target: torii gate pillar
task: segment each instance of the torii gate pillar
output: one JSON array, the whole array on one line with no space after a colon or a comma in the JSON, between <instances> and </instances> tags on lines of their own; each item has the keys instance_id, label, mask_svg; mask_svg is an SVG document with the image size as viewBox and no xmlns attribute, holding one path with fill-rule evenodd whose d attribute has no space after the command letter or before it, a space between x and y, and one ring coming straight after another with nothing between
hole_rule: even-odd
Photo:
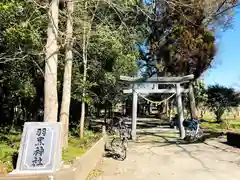
<instances>
[{"instance_id":1,"label":"torii gate pillar","mask_svg":"<svg viewBox=\"0 0 240 180\"><path fill-rule=\"evenodd\" d=\"M181 86L179 82L177 85L176 83L176 91L177 105L178 117L178 121L180 133L180 138L182 138L182 140L185 136L185 128L183 126L184 117L183 110L182 100L181 91Z\"/></svg>"},{"instance_id":2,"label":"torii gate pillar","mask_svg":"<svg viewBox=\"0 0 240 180\"><path fill-rule=\"evenodd\" d=\"M131 97L133 97L132 110L132 121L131 136L132 140L136 141L134 140L136 140L136 136L137 122L137 107L138 103L137 105L138 97L137 92L135 90L136 85L134 83L133 88L133 93L132 91L133 96Z\"/></svg>"}]
</instances>

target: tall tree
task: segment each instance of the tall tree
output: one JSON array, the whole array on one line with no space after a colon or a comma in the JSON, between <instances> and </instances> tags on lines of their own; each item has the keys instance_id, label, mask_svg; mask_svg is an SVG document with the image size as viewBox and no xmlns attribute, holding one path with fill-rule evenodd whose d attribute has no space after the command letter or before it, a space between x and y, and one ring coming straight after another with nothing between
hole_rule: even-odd
<instances>
[{"instance_id":1,"label":"tall tree","mask_svg":"<svg viewBox=\"0 0 240 180\"><path fill-rule=\"evenodd\" d=\"M208 98L207 95L207 89L206 91L204 82L198 79L199 80L196 80L193 84L194 89L194 93L196 105L196 107L198 111L198 113L201 112L201 117L203 117L203 111L204 107L206 104Z\"/></svg>"},{"instance_id":2,"label":"tall tree","mask_svg":"<svg viewBox=\"0 0 240 180\"><path fill-rule=\"evenodd\" d=\"M73 45L73 18L74 4L73 0L69 0L67 3L67 14L66 33L66 45L65 56L64 75L63 82L62 101L60 115L60 122L63 123L63 129L64 127L63 134L63 146L65 149L68 145L68 140L69 114L71 95L71 83L72 71L73 51L72 53Z\"/></svg>"},{"instance_id":3,"label":"tall tree","mask_svg":"<svg viewBox=\"0 0 240 180\"><path fill-rule=\"evenodd\" d=\"M208 99L207 102L208 107L213 111L216 116L216 118L217 122L221 122L221 118L224 113L226 110L230 110L231 107L235 107L239 106L240 102L240 100L239 96L235 91L234 89L225 87L220 85L212 85L214 86L209 86L207 90Z\"/></svg>"},{"instance_id":4,"label":"tall tree","mask_svg":"<svg viewBox=\"0 0 240 180\"><path fill-rule=\"evenodd\" d=\"M84 13L85 13L83 21L83 42L82 46L83 50L82 49L83 55L83 98L85 98L86 90L85 86L87 75L87 36L87 26L86 28L87 20L87 11L88 5L87 1L85 1L84 6ZM80 138L83 138L84 133L84 129L85 113L85 104L84 99L82 100L81 109L80 127Z\"/></svg>"},{"instance_id":5,"label":"tall tree","mask_svg":"<svg viewBox=\"0 0 240 180\"><path fill-rule=\"evenodd\" d=\"M60 11L59 26L52 26L54 19L49 8L49 3L43 4L47 1L26 1L16 0L10 1L4 0L0 5L0 58L1 62L0 69L1 83L0 94L1 98L0 109L1 120L8 124L12 123L20 126L26 121L39 121L43 119L43 113L44 81L45 79L45 90L51 88L47 87L47 83L54 81L53 91L45 92L45 101L51 109L44 109L53 112L54 116L49 118L45 117L45 120L52 120L56 121L57 101L53 107L49 105L52 101L46 97L52 93L55 100L57 99L55 83L56 78L50 78L56 75L56 66L58 65L58 89L59 95L66 97L60 93L62 90L59 85L64 85L64 68L64 53L61 42L65 37L66 33L61 32L66 27L66 14ZM120 86L117 78L120 74L129 75L134 75L137 69L135 61L138 57L135 47L136 42L142 41L143 35L146 35L146 28L144 24L139 23L139 16L143 9L139 9L134 0L129 1L125 0L117 1L99 1L99 8L95 8L97 0L88 1L88 9L86 14L82 12L85 3L77 0L78 6L73 7L80 10L74 11L74 36L73 52L74 58L72 76L72 93L71 97L80 104L80 99L86 103L86 113L89 113L89 108L94 109L94 106L101 106L104 104L113 105L121 100L122 95ZM88 58L86 80L83 84L83 50L82 46L83 42L83 14L87 16L86 26L87 42L87 60ZM48 46L51 38L45 35L50 32L55 35L51 28L58 31L59 37L50 36L55 43L58 40L60 51L56 51L53 57L49 55L53 52L52 46ZM44 60L46 60L46 80L44 77ZM47 65L54 65L53 72ZM56 60L56 54L59 55L58 64ZM60 113L61 120L65 113ZM85 96L83 97L83 91L85 88ZM62 105L64 107L65 100L63 100ZM45 49L44 44L48 42ZM50 113L46 111L45 116ZM61 109L62 112L68 110ZM74 114L70 114L71 119ZM95 11L96 15L92 18ZM49 58L46 56L48 51ZM49 18L47 11L49 11Z\"/></svg>"},{"instance_id":6,"label":"tall tree","mask_svg":"<svg viewBox=\"0 0 240 180\"><path fill-rule=\"evenodd\" d=\"M88 60L88 50L89 40L91 37L92 28L94 17L95 19L96 12L98 8L99 2L99 0L95 0L97 1L82 1L82 3L79 3L79 7L82 12L80 13L82 19L80 24L82 25L82 32L80 33L82 36L82 49L83 71L82 84L83 82L82 91L82 97L81 110L81 114L79 126L80 127L79 132L80 137L83 138L84 132L85 113L86 109L85 107L86 105L86 96L87 86L86 88L87 82L86 84L87 80Z\"/></svg>"},{"instance_id":7,"label":"tall tree","mask_svg":"<svg viewBox=\"0 0 240 180\"><path fill-rule=\"evenodd\" d=\"M215 41L214 35L204 26L202 22L205 17L202 5L198 0L191 1L189 0L180 0L169 3L172 1L166 1L164 5L165 9L161 12L156 12L155 20L151 21L151 25L152 32L149 38L150 51L152 55L160 66L159 73L162 74L168 73L176 75L184 75L193 73L196 78L200 76L202 72L206 70L210 66L214 56L215 52L214 39ZM161 5L157 5L158 8Z\"/></svg>"},{"instance_id":8,"label":"tall tree","mask_svg":"<svg viewBox=\"0 0 240 180\"><path fill-rule=\"evenodd\" d=\"M12 124L13 127L22 127L22 124L26 121L39 121L43 119L42 113L43 107L43 83L44 81L42 69L44 67L42 63L44 59L43 54L43 45L46 41L47 17L46 11L33 2L17 0L9 1L0 1L0 69L1 73L0 97L0 116L3 124L8 125Z\"/></svg>"},{"instance_id":9,"label":"tall tree","mask_svg":"<svg viewBox=\"0 0 240 180\"><path fill-rule=\"evenodd\" d=\"M47 122L57 122L58 112L58 105L57 84L57 77L58 55L58 24L59 4L59 0L52 0L49 4L49 9L48 13L49 21L47 33L47 39L46 50L45 54L46 56L45 65L45 69L44 80L45 78L44 87L44 121Z\"/></svg>"},{"instance_id":10,"label":"tall tree","mask_svg":"<svg viewBox=\"0 0 240 180\"><path fill-rule=\"evenodd\" d=\"M240 6L239 1L217 0L167 0L163 1L159 0L155 0L150 5L153 9L153 13L148 17L149 27L149 36L147 40L150 52L151 58L147 58L147 62L145 66L148 68L158 70L153 72L161 76L164 75L180 75L193 73L196 79L207 69L211 66L216 49L214 44L215 38L214 30L218 27L224 27L231 22L232 17L233 7ZM152 64L155 64L153 68Z\"/></svg>"},{"instance_id":11,"label":"tall tree","mask_svg":"<svg viewBox=\"0 0 240 180\"><path fill-rule=\"evenodd\" d=\"M80 1L78 7L80 9L75 11L76 15L76 48L78 51L78 56L80 57L81 63L79 61L79 67L81 76L77 79L82 79L80 84L82 103L80 125L80 135L82 136L84 126L85 112L85 104L89 104L94 101L104 105L106 100L111 100L109 95L114 96L115 89L117 76L119 76L118 72L123 71L128 72L134 68L135 70L135 59L137 56L134 45L136 40L141 38L137 37L137 32L140 28L136 29L137 26L130 23L125 15L131 11L130 5L124 4L122 0L116 4L112 1ZM118 66L121 62L123 66ZM128 48L129 52L126 52Z\"/></svg>"}]
</instances>

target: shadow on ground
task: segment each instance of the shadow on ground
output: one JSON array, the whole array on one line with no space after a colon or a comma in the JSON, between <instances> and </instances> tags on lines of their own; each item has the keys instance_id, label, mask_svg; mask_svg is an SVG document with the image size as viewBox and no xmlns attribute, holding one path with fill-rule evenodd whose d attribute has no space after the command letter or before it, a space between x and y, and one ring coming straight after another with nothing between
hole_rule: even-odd
<instances>
[{"instance_id":1,"label":"shadow on ground","mask_svg":"<svg viewBox=\"0 0 240 180\"><path fill-rule=\"evenodd\" d=\"M179 138L178 137L178 133L170 132L150 132L144 131L146 132L139 132L138 135L139 136L138 141L135 142L138 143L155 143L153 144L160 143L165 143L161 146L165 146L175 144L189 144L204 143L207 139L218 138L223 136L225 134L221 133L212 131L205 131L203 137L197 141L193 142L187 142ZM150 141L148 137L148 141L141 141L141 137L145 137L143 136L150 136L154 137Z\"/></svg>"},{"instance_id":2,"label":"shadow on ground","mask_svg":"<svg viewBox=\"0 0 240 180\"><path fill-rule=\"evenodd\" d=\"M163 127L168 127L168 128L170 127L170 123L165 121L158 121L160 120L156 121L158 120L152 121L143 121L139 120L137 126L138 129L146 129L160 127L165 128Z\"/></svg>"},{"instance_id":3,"label":"shadow on ground","mask_svg":"<svg viewBox=\"0 0 240 180\"><path fill-rule=\"evenodd\" d=\"M151 151L152 148L157 148L161 147L174 146L180 149L181 149L181 151L185 153L191 158L197 161L201 164L204 169L209 169L201 158L199 158L196 154L197 151L203 151L203 146L207 147L204 151L207 151L208 147L211 149L216 149L223 152L230 152L235 153L231 146L227 145L225 141L227 140L223 141L223 133L216 132L212 131L204 131L205 135L204 135L203 139L199 140L200 141L192 142L190 143L178 138L178 133L160 132L142 132L138 133L139 137L137 141L132 143L138 145L147 144L151 146L148 149ZM201 149L197 148L201 146ZM146 137L145 139L144 141L144 137ZM217 142L215 143L212 142Z\"/></svg>"},{"instance_id":4,"label":"shadow on ground","mask_svg":"<svg viewBox=\"0 0 240 180\"><path fill-rule=\"evenodd\" d=\"M107 158L111 158L118 161L124 161L126 157L126 154L118 154L117 151L116 153L112 147L107 147L109 148L105 148L105 154L104 152L103 157Z\"/></svg>"}]
</instances>

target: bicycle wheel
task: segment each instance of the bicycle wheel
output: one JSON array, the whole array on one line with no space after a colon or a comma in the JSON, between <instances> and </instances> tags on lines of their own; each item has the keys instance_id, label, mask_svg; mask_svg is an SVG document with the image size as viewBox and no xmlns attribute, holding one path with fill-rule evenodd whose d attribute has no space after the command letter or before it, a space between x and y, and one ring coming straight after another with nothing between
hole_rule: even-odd
<instances>
[{"instance_id":1,"label":"bicycle wheel","mask_svg":"<svg viewBox=\"0 0 240 180\"><path fill-rule=\"evenodd\" d=\"M127 150L128 144L128 139L127 138L123 138L122 140L122 144L126 147Z\"/></svg>"},{"instance_id":2,"label":"bicycle wheel","mask_svg":"<svg viewBox=\"0 0 240 180\"><path fill-rule=\"evenodd\" d=\"M188 143L192 143L196 141L196 136L187 135L184 137L184 141L186 141Z\"/></svg>"},{"instance_id":3,"label":"bicycle wheel","mask_svg":"<svg viewBox=\"0 0 240 180\"><path fill-rule=\"evenodd\" d=\"M191 137L188 135L187 134L184 138L184 141L189 142Z\"/></svg>"},{"instance_id":4,"label":"bicycle wheel","mask_svg":"<svg viewBox=\"0 0 240 180\"><path fill-rule=\"evenodd\" d=\"M122 161L126 159L126 153L127 149L126 146L125 142L126 143L124 139L122 140L119 138L114 138L111 143L111 146L113 150L113 158L117 160L121 160Z\"/></svg>"},{"instance_id":5,"label":"bicycle wheel","mask_svg":"<svg viewBox=\"0 0 240 180\"><path fill-rule=\"evenodd\" d=\"M120 147L121 149L122 143L122 142L120 138L118 137L114 137L111 142L111 146L114 151L118 151L119 149Z\"/></svg>"},{"instance_id":6,"label":"bicycle wheel","mask_svg":"<svg viewBox=\"0 0 240 180\"><path fill-rule=\"evenodd\" d=\"M124 161L126 159L127 153L127 147L123 144L122 143L121 153L118 159L122 161Z\"/></svg>"},{"instance_id":7,"label":"bicycle wheel","mask_svg":"<svg viewBox=\"0 0 240 180\"><path fill-rule=\"evenodd\" d=\"M203 130L200 129L199 133L198 131L198 137L199 141L204 142L205 140L205 138Z\"/></svg>"},{"instance_id":8,"label":"bicycle wheel","mask_svg":"<svg viewBox=\"0 0 240 180\"><path fill-rule=\"evenodd\" d=\"M198 138L202 138L204 134L202 129L199 129L198 134L197 133Z\"/></svg>"}]
</instances>

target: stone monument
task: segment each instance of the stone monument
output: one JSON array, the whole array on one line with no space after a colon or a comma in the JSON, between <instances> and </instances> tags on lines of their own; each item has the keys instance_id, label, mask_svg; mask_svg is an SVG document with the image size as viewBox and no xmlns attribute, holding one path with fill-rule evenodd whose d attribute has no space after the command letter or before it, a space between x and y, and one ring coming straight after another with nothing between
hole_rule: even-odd
<instances>
[{"instance_id":1,"label":"stone monument","mask_svg":"<svg viewBox=\"0 0 240 180\"><path fill-rule=\"evenodd\" d=\"M29 174L46 173L53 173L60 168L62 160L62 151L61 138L62 126L59 122L54 123L44 122L25 122L24 126L19 153L17 162L17 166L15 170L10 174L19 174L19 173L23 174L27 173Z\"/></svg>"}]
</instances>

